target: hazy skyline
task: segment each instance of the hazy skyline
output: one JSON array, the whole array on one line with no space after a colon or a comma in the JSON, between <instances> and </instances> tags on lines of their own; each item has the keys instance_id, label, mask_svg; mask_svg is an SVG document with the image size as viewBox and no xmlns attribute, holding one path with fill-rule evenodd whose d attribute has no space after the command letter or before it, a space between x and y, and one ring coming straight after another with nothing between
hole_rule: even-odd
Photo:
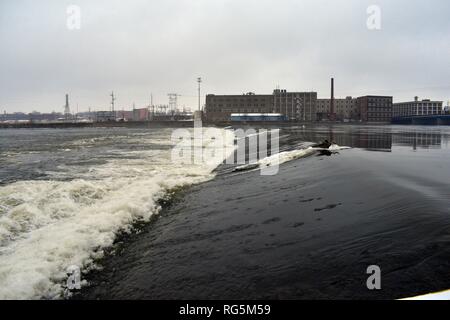
<instances>
[{"instance_id":1,"label":"hazy skyline","mask_svg":"<svg viewBox=\"0 0 450 320\"><path fill-rule=\"evenodd\" d=\"M394 0L331 0L325 1L263 0L247 1L175 0L155 1L133 0L60 1L2 0L0 4L0 112L63 111L65 92L71 95L72 111L78 103L80 111L109 108L110 94L113 89L117 96L116 107L130 109L134 101L138 107L149 104L151 92L156 104L168 104L168 93L180 93L179 105L197 107L197 77L203 77L202 101L206 93L227 94L241 94L245 92L270 93L277 85L290 91L317 91L320 98L329 97L329 79L333 76L336 80L336 97L355 96L370 94L393 95L394 101L411 100L416 96L446 101L450 98L450 2L446 0L418 1ZM366 23L368 16L366 11L369 5L378 5L381 9L381 30L368 30ZM70 4L81 8L81 28L73 31L67 28L67 9Z\"/></svg>"}]
</instances>

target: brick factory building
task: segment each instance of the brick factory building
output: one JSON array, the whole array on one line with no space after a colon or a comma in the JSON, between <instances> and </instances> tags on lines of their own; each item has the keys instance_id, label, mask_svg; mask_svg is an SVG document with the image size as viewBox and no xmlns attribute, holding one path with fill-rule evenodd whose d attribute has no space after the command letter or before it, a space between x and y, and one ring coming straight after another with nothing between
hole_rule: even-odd
<instances>
[{"instance_id":1,"label":"brick factory building","mask_svg":"<svg viewBox=\"0 0 450 320\"><path fill-rule=\"evenodd\" d=\"M331 78L331 94L329 99L317 99L317 92L289 92L283 89L276 89L270 94L258 94L250 93L239 95L221 95L209 94L206 96L205 117L206 122L226 122L231 121L231 114L279 114L284 121L301 122L330 121L355 121L379 123L390 123L393 115L393 100L392 96L381 96L369 95L356 98L349 96L344 99L334 99L334 78ZM435 102L430 102L433 108L435 107Z\"/></svg>"},{"instance_id":2,"label":"brick factory building","mask_svg":"<svg viewBox=\"0 0 450 320\"><path fill-rule=\"evenodd\" d=\"M206 97L205 116L207 121L212 122L230 121L231 113L237 113L241 114L248 113L278 113L286 117L290 121L316 121L316 110L317 92L288 92L287 90L275 89L272 94L258 95L253 93L249 93L241 95L220 95L208 94Z\"/></svg>"},{"instance_id":3,"label":"brick factory building","mask_svg":"<svg viewBox=\"0 0 450 320\"><path fill-rule=\"evenodd\" d=\"M393 97L391 96L365 96L357 98L357 106L360 112L360 120L364 122L386 123L390 123L392 119Z\"/></svg>"},{"instance_id":4,"label":"brick factory building","mask_svg":"<svg viewBox=\"0 0 450 320\"><path fill-rule=\"evenodd\" d=\"M337 121L352 120L360 120L360 114L357 102L358 101L350 96L343 99L334 99L334 110L335 116ZM325 120L330 118L331 106L331 99L317 99L316 111L317 113L317 120L320 121Z\"/></svg>"},{"instance_id":5,"label":"brick factory building","mask_svg":"<svg viewBox=\"0 0 450 320\"><path fill-rule=\"evenodd\" d=\"M380 96L366 96L355 98L349 97L342 99L334 99L334 110L336 121L343 121L347 120L351 121L378 122L387 123L391 121L392 115L392 97ZM328 119L331 111L331 99L318 99L316 108L317 112L317 120L320 121Z\"/></svg>"}]
</instances>

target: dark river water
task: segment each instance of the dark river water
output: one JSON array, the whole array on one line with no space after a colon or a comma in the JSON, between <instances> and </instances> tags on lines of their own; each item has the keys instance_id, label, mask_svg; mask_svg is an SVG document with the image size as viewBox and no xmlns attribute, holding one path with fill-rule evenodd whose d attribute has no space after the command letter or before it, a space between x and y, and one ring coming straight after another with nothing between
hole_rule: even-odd
<instances>
[{"instance_id":1,"label":"dark river water","mask_svg":"<svg viewBox=\"0 0 450 320\"><path fill-rule=\"evenodd\" d=\"M0 130L0 298L55 298L63 296L67 267L73 265L81 267L84 288L73 296L78 299L262 299L392 299L406 297L450 288L450 127L380 126L339 126L305 126L286 128L280 131L281 151L292 151L325 139L353 148L329 155L318 153L281 164L277 175L263 176L259 171L233 172L233 166L221 165L213 172L214 166L178 165L170 162L170 129L126 129ZM371 265L378 265L381 271L381 290L368 290L366 269ZM180 186L191 186L168 197L166 191Z\"/></svg>"}]
</instances>

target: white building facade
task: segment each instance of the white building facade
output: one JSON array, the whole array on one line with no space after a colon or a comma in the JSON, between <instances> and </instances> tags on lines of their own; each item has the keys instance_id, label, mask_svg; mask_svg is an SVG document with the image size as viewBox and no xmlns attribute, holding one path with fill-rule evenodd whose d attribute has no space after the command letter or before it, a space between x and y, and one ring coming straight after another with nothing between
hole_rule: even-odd
<instances>
[{"instance_id":1,"label":"white building facade","mask_svg":"<svg viewBox=\"0 0 450 320\"><path fill-rule=\"evenodd\" d=\"M410 116L433 115L438 115L443 114L443 101L433 101L426 99L420 101L416 96L415 100L410 102L402 102L393 104L393 117Z\"/></svg>"}]
</instances>

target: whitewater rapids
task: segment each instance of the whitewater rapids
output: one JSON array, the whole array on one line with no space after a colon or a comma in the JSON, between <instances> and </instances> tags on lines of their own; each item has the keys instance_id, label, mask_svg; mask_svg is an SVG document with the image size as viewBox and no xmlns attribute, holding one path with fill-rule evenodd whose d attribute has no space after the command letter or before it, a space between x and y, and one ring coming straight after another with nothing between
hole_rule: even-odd
<instances>
[{"instance_id":1,"label":"whitewater rapids","mask_svg":"<svg viewBox=\"0 0 450 320\"><path fill-rule=\"evenodd\" d=\"M205 181L214 177L213 170L224 159L217 159L216 163L192 164L172 163L170 150L172 146L170 136L171 130L161 129L156 133L149 132L121 136L102 133L98 136L79 139L70 131L66 140L53 143L53 139L59 139L57 134L49 133L52 138L25 146L26 139L39 139L28 135L24 139L24 150L16 151L9 157L3 157L2 166L16 172L28 164L34 170L42 165L46 169L39 173L45 178L14 181L0 186L0 299L55 299L64 297L68 292L65 287L68 267L77 266L84 272L95 267L95 260L104 256L104 249L112 246L117 235L130 230L135 221L147 221L161 210L158 200L164 198L173 189ZM210 148L211 140L203 141L203 149ZM233 139L226 141L228 147L233 145ZM223 130L215 129L219 135Z\"/></svg>"}]
</instances>

